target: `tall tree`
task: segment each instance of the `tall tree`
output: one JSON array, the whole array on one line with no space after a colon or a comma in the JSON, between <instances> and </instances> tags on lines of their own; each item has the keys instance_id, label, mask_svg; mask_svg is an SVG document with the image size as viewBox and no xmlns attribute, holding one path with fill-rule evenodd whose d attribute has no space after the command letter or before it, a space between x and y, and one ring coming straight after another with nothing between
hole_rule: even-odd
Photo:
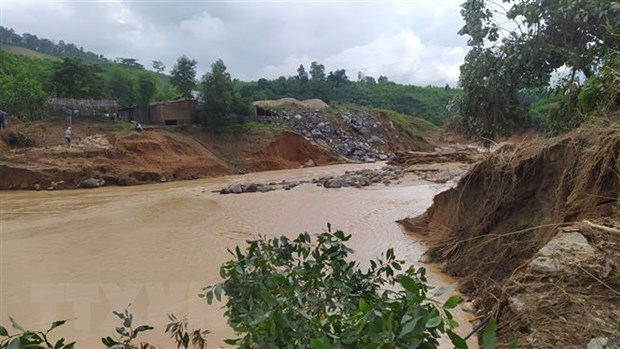
<instances>
[{"instance_id":1,"label":"tall tree","mask_svg":"<svg viewBox=\"0 0 620 349\"><path fill-rule=\"evenodd\" d=\"M325 68L323 64L320 64L316 62L312 62L311 65L310 71L311 79L314 81L321 81L325 80L326 76L325 75Z\"/></svg>"},{"instance_id":2,"label":"tall tree","mask_svg":"<svg viewBox=\"0 0 620 349\"><path fill-rule=\"evenodd\" d=\"M301 63L297 70L297 74L296 78L303 83L307 82L308 80L308 74L305 70L304 66Z\"/></svg>"},{"instance_id":3,"label":"tall tree","mask_svg":"<svg viewBox=\"0 0 620 349\"><path fill-rule=\"evenodd\" d=\"M161 74L162 73L164 72L166 67L165 67L164 63L160 61L155 60L153 61L152 62L152 66L155 71Z\"/></svg>"},{"instance_id":4,"label":"tall tree","mask_svg":"<svg viewBox=\"0 0 620 349\"><path fill-rule=\"evenodd\" d=\"M528 115L520 94L524 89L548 87L552 74L562 67L568 67L569 73L565 80L564 87L566 91L580 90L580 80L576 78L579 72L587 77L597 72L604 57L620 47L620 7L614 0L558 0L554 1L536 0L505 0L507 11L501 10L496 3L479 0L468 0L463 3L461 13L466 24L458 33L469 36L468 44L471 48L461 69L460 83L464 93L458 104L461 113L470 132L490 138L498 132L511 132L515 126L523 125ZM498 13L513 24L515 30L508 30L498 24ZM574 104L578 93L567 93L565 101Z\"/></svg>"},{"instance_id":5,"label":"tall tree","mask_svg":"<svg viewBox=\"0 0 620 349\"><path fill-rule=\"evenodd\" d=\"M112 66L107 75L106 83L109 95L117 99L120 105L124 107L131 106L135 103L135 81L132 75L127 73L126 70L117 66Z\"/></svg>"},{"instance_id":6,"label":"tall tree","mask_svg":"<svg viewBox=\"0 0 620 349\"><path fill-rule=\"evenodd\" d=\"M137 80L136 88L137 102L138 106L143 107L147 107L152 99L156 92L156 83L154 78L151 74L153 73L141 72Z\"/></svg>"},{"instance_id":7,"label":"tall tree","mask_svg":"<svg viewBox=\"0 0 620 349\"><path fill-rule=\"evenodd\" d=\"M184 55L177 59L177 62L174 66L171 72L171 83L176 87L183 97L188 98L192 97L191 93L194 88L196 84L196 67L197 63L195 60L191 59Z\"/></svg>"},{"instance_id":8,"label":"tall tree","mask_svg":"<svg viewBox=\"0 0 620 349\"><path fill-rule=\"evenodd\" d=\"M100 74L101 70L98 66L85 64L80 59L69 57L55 64L51 79L57 97L74 98L99 98L103 95L102 90L103 82Z\"/></svg>"},{"instance_id":9,"label":"tall tree","mask_svg":"<svg viewBox=\"0 0 620 349\"><path fill-rule=\"evenodd\" d=\"M231 115L244 113L246 108L238 92L236 91L232 80L223 61L219 59L211 65L211 71L206 73L201 79L202 95L204 102L204 110L203 121L214 126L221 126L227 124Z\"/></svg>"}]
</instances>

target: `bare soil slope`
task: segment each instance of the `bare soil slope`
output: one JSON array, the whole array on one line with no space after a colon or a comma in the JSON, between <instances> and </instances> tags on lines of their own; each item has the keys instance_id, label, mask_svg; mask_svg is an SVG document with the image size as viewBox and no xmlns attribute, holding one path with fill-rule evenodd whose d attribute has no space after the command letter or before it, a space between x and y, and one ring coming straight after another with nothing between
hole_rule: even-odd
<instances>
[{"instance_id":1,"label":"bare soil slope","mask_svg":"<svg viewBox=\"0 0 620 349\"><path fill-rule=\"evenodd\" d=\"M459 182L457 187L436 196L432 207L421 216L401 221L408 230L428 234L430 248L427 253L434 261L445 262L445 268L451 274L461 278L462 291L478 296L481 313L500 314L500 334L508 339L515 330L526 336L531 347L550 348L583 348L594 335L620 334L620 234L593 228L576 228L587 240L599 261L590 258L588 264L579 260L570 269L573 273L577 267L588 270L588 265L608 265L567 276L565 272L551 268L551 274L532 272L537 268L528 264L547 243L562 232L560 228L589 219L617 218L620 201L620 126L604 129L579 130L561 137L504 147L473 167ZM534 284L539 289L534 298L538 301L546 299L557 301L555 306L547 307L527 301L522 308L509 298ZM600 311L604 313L594 316L584 316L584 312ZM582 306L572 308L565 305L577 302Z\"/></svg>"}]
</instances>

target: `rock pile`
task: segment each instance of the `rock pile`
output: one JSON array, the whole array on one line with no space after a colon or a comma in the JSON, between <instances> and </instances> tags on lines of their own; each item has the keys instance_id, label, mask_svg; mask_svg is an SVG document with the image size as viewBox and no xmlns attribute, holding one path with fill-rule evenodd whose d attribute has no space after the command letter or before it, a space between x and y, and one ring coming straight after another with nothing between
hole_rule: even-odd
<instances>
[{"instance_id":1,"label":"rock pile","mask_svg":"<svg viewBox=\"0 0 620 349\"><path fill-rule=\"evenodd\" d=\"M359 188L369 186L373 184L380 183L387 185L402 178L404 176L404 172L400 167L387 165L380 169L367 169L352 171L346 171L342 176L329 176L311 180L318 186L322 186L326 188L331 188L352 187Z\"/></svg>"},{"instance_id":2,"label":"rock pile","mask_svg":"<svg viewBox=\"0 0 620 349\"><path fill-rule=\"evenodd\" d=\"M289 181L283 180L279 182L242 184L238 183L231 184L219 190L219 194L235 194L261 192L267 192L277 190L290 190L300 185L312 183L325 188L336 188L351 187L360 188L383 182L384 185L388 185L400 179L404 176L404 172L400 167L389 165L379 169L367 169L352 171L346 171L343 175L337 176L329 176L312 179L311 181L306 180L298 181Z\"/></svg>"},{"instance_id":3,"label":"rock pile","mask_svg":"<svg viewBox=\"0 0 620 349\"><path fill-rule=\"evenodd\" d=\"M319 109L309 110L292 106L266 118L276 124L285 126L311 139L318 144L324 146L329 146L335 150L337 154L352 160L371 163L377 161L387 160L392 155L386 150L390 147L381 136L387 134L393 126L385 124L370 112L361 110L354 113L348 112L337 113L329 109Z\"/></svg>"}]
</instances>

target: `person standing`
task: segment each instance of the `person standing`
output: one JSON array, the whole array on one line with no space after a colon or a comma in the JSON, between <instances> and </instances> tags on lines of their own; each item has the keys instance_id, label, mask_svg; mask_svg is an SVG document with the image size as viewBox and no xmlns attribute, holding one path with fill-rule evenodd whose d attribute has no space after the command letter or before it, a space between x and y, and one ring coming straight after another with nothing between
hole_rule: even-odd
<instances>
[{"instance_id":1,"label":"person standing","mask_svg":"<svg viewBox=\"0 0 620 349\"><path fill-rule=\"evenodd\" d=\"M65 131L64 133L64 137L66 142L66 144L69 148L71 146L72 134L72 130L71 126L68 126Z\"/></svg>"},{"instance_id":2,"label":"person standing","mask_svg":"<svg viewBox=\"0 0 620 349\"><path fill-rule=\"evenodd\" d=\"M0 110L0 129L6 128L7 127L8 119L8 113L5 111L1 109Z\"/></svg>"}]
</instances>

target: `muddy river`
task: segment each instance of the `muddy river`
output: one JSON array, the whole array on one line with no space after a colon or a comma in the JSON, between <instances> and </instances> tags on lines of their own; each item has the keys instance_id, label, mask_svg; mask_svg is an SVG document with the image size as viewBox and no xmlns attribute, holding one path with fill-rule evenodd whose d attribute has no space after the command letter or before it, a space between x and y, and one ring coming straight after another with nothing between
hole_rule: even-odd
<instances>
[{"instance_id":1,"label":"muddy river","mask_svg":"<svg viewBox=\"0 0 620 349\"><path fill-rule=\"evenodd\" d=\"M233 182L262 182L309 179L324 175L338 174L351 169L381 167L380 163L368 165L340 165L153 185L50 192L0 192L0 296L0 322L8 328L8 316L12 316L26 328L46 328L53 319L74 318L56 333L77 340L79 348L101 348L100 337L110 335L118 322L111 312L129 306L138 320L157 327L144 338L171 348L171 342L163 332L167 312L187 316L190 323L211 331L208 337L209 347L221 347L225 339L233 335L226 324L220 304L209 306L196 295L200 287L219 281L219 265L229 257L227 250L258 234L270 235L283 234L292 237L303 231L318 232L325 229L327 223L354 235L350 242L356 259L366 261L393 247L398 257L415 264L425 248L410 236L404 234L394 220L421 213L430 205L435 194L446 189L447 185L434 185L405 178L401 184L391 186L377 185L361 189L350 188L326 189L309 184L286 191L232 195L221 195L211 192ZM441 286L453 282L429 265L431 284ZM463 334L471 330L465 314L457 313L457 321L462 324L458 331Z\"/></svg>"}]
</instances>

